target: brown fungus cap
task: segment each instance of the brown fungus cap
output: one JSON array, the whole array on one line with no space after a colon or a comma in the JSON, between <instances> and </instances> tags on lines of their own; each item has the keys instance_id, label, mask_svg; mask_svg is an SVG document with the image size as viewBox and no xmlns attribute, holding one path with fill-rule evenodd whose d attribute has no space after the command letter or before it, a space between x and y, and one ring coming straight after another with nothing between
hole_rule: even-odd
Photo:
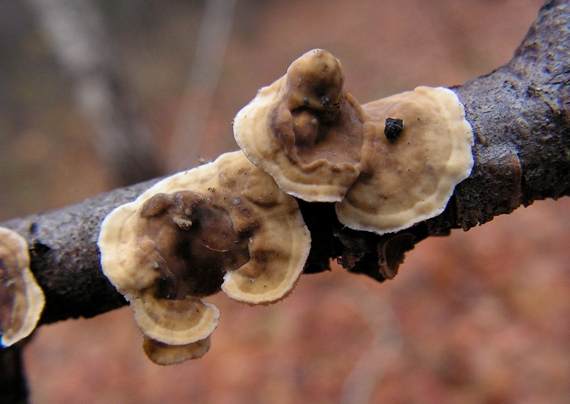
<instances>
[{"instance_id":1,"label":"brown fungus cap","mask_svg":"<svg viewBox=\"0 0 570 404\"><path fill-rule=\"evenodd\" d=\"M29 257L27 241L11 229L0 227L0 324L1 344L6 347L11 345L30 335L35 328L45 305L44 293L37 283L29 267Z\"/></svg>"},{"instance_id":2,"label":"brown fungus cap","mask_svg":"<svg viewBox=\"0 0 570 404\"><path fill-rule=\"evenodd\" d=\"M185 345L171 345L160 342L144 336L143 345L143 349L149 359L159 365L169 365L181 363L187 360L200 358L210 349L210 337Z\"/></svg>"},{"instance_id":3,"label":"brown fungus cap","mask_svg":"<svg viewBox=\"0 0 570 404\"><path fill-rule=\"evenodd\" d=\"M260 89L256 97L235 116L234 123L234 136L241 149L252 162L270 174L284 191L296 197L311 202L334 202L342 200L347 190L359 175L363 130L362 110L354 98L343 89L344 78L340 62L326 50L317 49L308 52L292 63L284 76L269 86Z\"/></svg>"},{"instance_id":4,"label":"brown fungus cap","mask_svg":"<svg viewBox=\"0 0 570 404\"><path fill-rule=\"evenodd\" d=\"M362 152L361 173L358 179L350 188L342 202L336 204L336 211L340 222L352 229L370 231L379 234L394 232L410 227L417 223L439 215L445 208L457 184L469 176L473 166L472 146L473 138L472 128L466 119L463 106L454 92L445 88L418 87L413 91L406 92L362 105L368 116L364 131L364 142Z\"/></svg>"},{"instance_id":5,"label":"brown fungus cap","mask_svg":"<svg viewBox=\"0 0 570 404\"><path fill-rule=\"evenodd\" d=\"M295 199L281 191L271 177L251 163L240 151L222 155L214 162L169 177L159 182L131 203L120 206L105 218L98 241L103 271L114 285L130 302L138 325L147 337L168 345L186 345L205 339L217 326L218 314L215 306L201 303L198 298L214 294L222 288L232 298L249 303L269 303L281 299L290 292L302 271L310 249L310 237Z\"/></svg>"}]
</instances>

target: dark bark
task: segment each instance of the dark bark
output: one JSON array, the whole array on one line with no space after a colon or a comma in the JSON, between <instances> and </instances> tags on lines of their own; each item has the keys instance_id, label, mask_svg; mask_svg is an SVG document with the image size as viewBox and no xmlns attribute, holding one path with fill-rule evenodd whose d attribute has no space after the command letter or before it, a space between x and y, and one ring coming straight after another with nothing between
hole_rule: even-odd
<instances>
[{"instance_id":1,"label":"dark bark","mask_svg":"<svg viewBox=\"0 0 570 404\"><path fill-rule=\"evenodd\" d=\"M547 2L511 62L492 73L453 89L465 105L466 115L473 127L475 135L475 165L471 176L458 186L445 211L439 216L398 233L381 236L344 229L336 219L332 204L300 204L313 238L312 250L305 273L327 270L331 258L336 258L351 272L364 273L380 281L394 277L405 252L411 250L415 244L429 236L448 234L454 227L467 229L490 220L495 216L511 212L521 205L529 205L535 200L570 195L570 45L569 41L570 3L561 0ZM153 183L153 181L119 189L61 210L8 221L0 225L14 229L29 241L32 269L46 295L46 307L40 322L49 323L75 317L91 317L127 304L102 274L96 242L102 219L116 206L130 201Z\"/></svg>"},{"instance_id":2,"label":"dark bark","mask_svg":"<svg viewBox=\"0 0 570 404\"><path fill-rule=\"evenodd\" d=\"M21 219L13 219L1 225L13 229L26 238L30 247L31 268L46 297L46 305L40 321L45 324L69 318L91 317L127 304L102 273L99 262L100 254L96 244L101 223L105 216L116 207L132 200L158 180L152 180L106 193L57 211L37 214Z\"/></svg>"},{"instance_id":3,"label":"dark bark","mask_svg":"<svg viewBox=\"0 0 570 404\"><path fill-rule=\"evenodd\" d=\"M0 403L23 404L28 402L28 390L22 362L22 349L25 342L21 342L7 348L0 349L0 378Z\"/></svg>"},{"instance_id":4,"label":"dark bark","mask_svg":"<svg viewBox=\"0 0 570 404\"><path fill-rule=\"evenodd\" d=\"M569 195L570 184L570 6L567 1L549 1L543 8L511 62L487 76L474 80L454 89L465 105L466 115L474 130L476 144L474 150L476 163L472 175L456 189L458 224L466 229L488 221L498 214L509 213L522 204L526 206L537 200Z\"/></svg>"}]
</instances>

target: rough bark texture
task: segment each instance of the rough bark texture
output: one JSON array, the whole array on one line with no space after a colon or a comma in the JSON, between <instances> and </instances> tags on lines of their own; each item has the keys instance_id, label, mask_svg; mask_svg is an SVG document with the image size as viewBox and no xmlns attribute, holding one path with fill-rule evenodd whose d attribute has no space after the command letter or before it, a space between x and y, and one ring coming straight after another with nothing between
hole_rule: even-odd
<instances>
[{"instance_id":1,"label":"rough bark texture","mask_svg":"<svg viewBox=\"0 0 570 404\"><path fill-rule=\"evenodd\" d=\"M465 106L467 118L473 127L476 138L474 152L476 164L472 174L456 191L458 224L465 229L488 221L498 214L509 213L522 204L526 206L537 200L568 195L570 190L570 41L570 6L567 1L551 1L545 5L511 62L487 76L474 80L454 89Z\"/></svg>"},{"instance_id":2,"label":"rough bark texture","mask_svg":"<svg viewBox=\"0 0 570 404\"><path fill-rule=\"evenodd\" d=\"M46 297L46 304L40 323L50 323L68 318L89 317L123 306L126 302L102 273L99 262L100 254L96 244L101 223L105 216L117 206L131 201L158 180L152 180L106 193L60 210L33 215L22 219L14 219L6 222L1 225L13 229L26 238L30 247L31 268Z\"/></svg>"},{"instance_id":3,"label":"rough bark texture","mask_svg":"<svg viewBox=\"0 0 570 404\"><path fill-rule=\"evenodd\" d=\"M511 212L521 205L529 205L535 200L570 195L570 46L568 42L570 22L570 3L561 0L547 2L511 62L492 73L453 89L465 105L466 114L475 132L475 166L471 176L458 186L445 211L439 216L398 233L381 236L346 229L336 221L333 205L300 203L313 239L312 251L305 272L318 272L328 269L330 258L336 258L351 272L364 273L380 281L394 277L405 252L411 250L415 244L429 236L448 234L453 227L467 229L490 220L495 216ZM40 322L49 323L75 317L91 317L127 304L102 274L96 242L102 219L116 206L131 201L154 182L150 181L114 191L60 210L8 221L0 224L15 230L29 241L32 269L46 295L46 307Z\"/></svg>"}]
</instances>

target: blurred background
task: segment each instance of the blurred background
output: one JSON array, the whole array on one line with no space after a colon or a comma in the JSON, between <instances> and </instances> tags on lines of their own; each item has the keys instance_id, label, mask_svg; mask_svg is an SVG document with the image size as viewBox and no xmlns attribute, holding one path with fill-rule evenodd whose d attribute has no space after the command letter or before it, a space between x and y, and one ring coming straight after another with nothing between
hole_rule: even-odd
<instances>
[{"instance_id":1,"label":"blurred background","mask_svg":"<svg viewBox=\"0 0 570 404\"><path fill-rule=\"evenodd\" d=\"M237 111L255 96L257 89L279 78L294 59L314 47L326 48L342 61L348 90L362 103L422 85L451 86L480 76L509 61L537 14L542 0L364 0L360 1L148 0L28 0L19 2L0 1L0 220L58 208L122 185L188 168L235 148L230 124ZM465 233L455 230L450 237L428 239L410 253L395 280L381 284L333 266L333 272L303 276L291 297L276 305L252 308L236 303L219 293L208 300L221 309L220 325L213 335L211 350L202 359L164 368L150 363L141 350L142 339L127 307L89 320L75 320L41 327L24 350L32 403L554 403L567 403L570 390L570 205L566 197L558 201L543 201Z\"/></svg>"}]
</instances>

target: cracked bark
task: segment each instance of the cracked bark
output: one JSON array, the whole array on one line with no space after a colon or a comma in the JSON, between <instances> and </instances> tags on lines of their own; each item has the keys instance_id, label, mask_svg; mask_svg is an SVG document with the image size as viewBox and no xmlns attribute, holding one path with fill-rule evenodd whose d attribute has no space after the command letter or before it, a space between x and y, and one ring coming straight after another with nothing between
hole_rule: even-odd
<instances>
[{"instance_id":1,"label":"cracked bark","mask_svg":"<svg viewBox=\"0 0 570 404\"><path fill-rule=\"evenodd\" d=\"M570 45L567 39L570 35L570 1L546 2L511 62L488 75L452 89L465 105L466 115L474 130L475 138L474 154L475 165L471 176L459 185L445 211L437 217L400 232L382 236L346 229L337 222L332 204L299 203L313 237L313 246L305 272L312 273L329 269L330 258L337 258L348 271L366 274L380 281L394 277L405 253L426 237L447 234L454 228L468 229L491 220L495 216L509 213L521 205L528 205L536 200L570 195ZM90 317L124 306L126 302L102 274L96 242L102 220L115 207L132 200L158 180L151 181L116 190L59 210L6 221L0 225L13 229L27 239L30 246L31 268L46 295L46 306L40 322L44 324L77 317Z\"/></svg>"}]
</instances>

